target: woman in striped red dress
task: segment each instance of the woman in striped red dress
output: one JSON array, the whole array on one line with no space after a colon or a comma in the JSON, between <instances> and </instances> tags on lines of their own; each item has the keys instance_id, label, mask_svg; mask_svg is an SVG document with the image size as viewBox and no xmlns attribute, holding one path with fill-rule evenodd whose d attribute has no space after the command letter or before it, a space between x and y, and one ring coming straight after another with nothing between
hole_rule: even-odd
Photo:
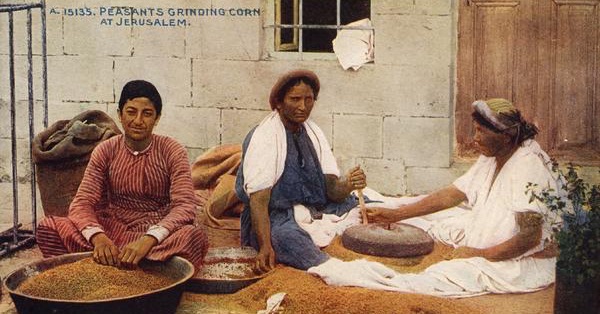
<instances>
[{"instance_id":1,"label":"woman in striped red dress","mask_svg":"<svg viewBox=\"0 0 600 314\"><path fill-rule=\"evenodd\" d=\"M40 222L36 236L39 247L45 257L59 255L71 252L92 251L94 260L101 264L134 268L142 258L163 261L174 255L182 256L194 264L198 271L208 247L207 237L203 230L194 225L195 213L195 197L192 185L188 156L184 147L172 138L153 134L153 128L160 119L162 104L161 96L150 82L138 80L129 82L125 85L121 94L118 113L124 130L124 135L115 136L99 144L93 151L83 179L66 217L47 217Z\"/></svg>"}]
</instances>

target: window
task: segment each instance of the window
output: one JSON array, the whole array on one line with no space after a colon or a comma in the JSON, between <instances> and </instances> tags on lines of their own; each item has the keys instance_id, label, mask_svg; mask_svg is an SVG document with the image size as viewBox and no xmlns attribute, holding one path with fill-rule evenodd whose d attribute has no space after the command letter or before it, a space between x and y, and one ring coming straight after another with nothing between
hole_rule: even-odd
<instances>
[{"instance_id":1,"label":"window","mask_svg":"<svg viewBox=\"0 0 600 314\"><path fill-rule=\"evenodd\" d=\"M370 17L370 0L275 0L275 22L273 26L275 30L275 51L302 52L333 52L332 41L336 36L338 31L342 29L373 29L361 27L348 27L343 25L359 20Z\"/></svg>"}]
</instances>

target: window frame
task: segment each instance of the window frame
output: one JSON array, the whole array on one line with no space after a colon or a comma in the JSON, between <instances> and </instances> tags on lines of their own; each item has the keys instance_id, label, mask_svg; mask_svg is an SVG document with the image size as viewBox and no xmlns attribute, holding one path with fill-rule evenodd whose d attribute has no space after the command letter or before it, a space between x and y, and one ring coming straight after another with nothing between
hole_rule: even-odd
<instances>
[{"instance_id":1,"label":"window frame","mask_svg":"<svg viewBox=\"0 0 600 314\"><path fill-rule=\"evenodd\" d=\"M360 26L351 26L341 25L341 14L340 10L341 4L341 0L336 0L336 25L324 25L302 24L302 10L303 0L293 0L294 10L294 20L298 24L281 24L280 7L281 9L281 0L269 0L265 9L265 17L263 29L265 32L265 38L264 59L299 60L336 60L335 52L309 52L303 51L302 41L303 35L303 29L335 29L338 34L341 29L370 30L375 30L373 26L368 27ZM280 32L281 28L290 28L294 29L294 43L281 43ZM373 0L369 0L369 5L372 5ZM284 49L286 50L277 50L278 47ZM299 51L290 51L295 49Z\"/></svg>"},{"instance_id":2,"label":"window frame","mask_svg":"<svg viewBox=\"0 0 600 314\"><path fill-rule=\"evenodd\" d=\"M281 43L281 30L284 28L275 27L275 51L290 51L294 52L294 50L299 49L299 28L293 28L293 39L291 43ZM293 25L300 24L300 9L299 5L301 0L293 0ZM275 25L282 25L281 20L281 0L275 0Z\"/></svg>"}]
</instances>

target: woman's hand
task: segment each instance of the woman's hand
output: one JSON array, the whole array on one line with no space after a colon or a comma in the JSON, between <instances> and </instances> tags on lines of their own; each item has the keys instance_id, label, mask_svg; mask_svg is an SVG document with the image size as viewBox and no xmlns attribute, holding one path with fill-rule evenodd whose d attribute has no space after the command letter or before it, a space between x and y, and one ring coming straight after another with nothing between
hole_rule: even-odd
<instances>
[{"instance_id":1,"label":"woman's hand","mask_svg":"<svg viewBox=\"0 0 600 314\"><path fill-rule=\"evenodd\" d=\"M269 271L275 267L275 253L273 249L269 244L269 246L265 245L259 251L256 257L256 271L260 273L265 273Z\"/></svg>"},{"instance_id":2,"label":"woman's hand","mask_svg":"<svg viewBox=\"0 0 600 314\"><path fill-rule=\"evenodd\" d=\"M103 265L119 266L119 261L118 257L119 253L119 249L115 246L112 240L111 241L103 231L92 236L90 240L91 244L94 246L93 257L94 261Z\"/></svg>"},{"instance_id":3,"label":"woman's hand","mask_svg":"<svg viewBox=\"0 0 600 314\"><path fill-rule=\"evenodd\" d=\"M557 257L558 255L558 247L557 243L553 242L548 242L547 244L546 242L544 249L541 251L533 254L532 257L537 258L550 258Z\"/></svg>"},{"instance_id":4,"label":"woman's hand","mask_svg":"<svg viewBox=\"0 0 600 314\"><path fill-rule=\"evenodd\" d=\"M126 245L118 256L121 265L127 268L133 268L137 266L141 259L145 257L152 248L158 243L157 239L152 236L148 235L144 235L137 240Z\"/></svg>"},{"instance_id":5,"label":"woman's hand","mask_svg":"<svg viewBox=\"0 0 600 314\"><path fill-rule=\"evenodd\" d=\"M326 183L327 195L329 199L334 202L341 202L349 196L352 191L362 189L367 186L366 177L365 173L359 166L355 166L344 176L340 177L330 174L325 175L326 179Z\"/></svg>"},{"instance_id":6,"label":"woman's hand","mask_svg":"<svg viewBox=\"0 0 600 314\"><path fill-rule=\"evenodd\" d=\"M456 248L444 256L445 260L458 259L465 258L480 257L484 257L483 250L471 247L462 246Z\"/></svg>"},{"instance_id":7,"label":"woman's hand","mask_svg":"<svg viewBox=\"0 0 600 314\"><path fill-rule=\"evenodd\" d=\"M378 207L367 207L367 212L368 222L372 222L393 223L402 220L401 212L401 208L399 209L393 209Z\"/></svg>"},{"instance_id":8,"label":"woman's hand","mask_svg":"<svg viewBox=\"0 0 600 314\"><path fill-rule=\"evenodd\" d=\"M366 187L367 185L366 176L364 172L360 167L361 166L356 166L347 172L346 177L346 183L351 189L352 190L362 189Z\"/></svg>"}]
</instances>

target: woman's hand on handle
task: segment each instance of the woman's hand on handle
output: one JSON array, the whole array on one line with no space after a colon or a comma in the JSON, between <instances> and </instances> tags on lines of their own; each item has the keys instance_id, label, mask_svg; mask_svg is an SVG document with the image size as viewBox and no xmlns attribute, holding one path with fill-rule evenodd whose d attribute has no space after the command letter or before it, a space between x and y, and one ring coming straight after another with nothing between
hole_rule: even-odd
<instances>
[{"instance_id":1,"label":"woman's hand on handle","mask_svg":"<svg viewBox=\"0 0 600 314\"><path fill-rule=\"evenodd\" d=\"M346 181L348 186L351 187L351 190L356 190L365 188L367 186L367 182L366 175L363 170L358 166L356 166L347 172L346 177Z\"/></svg>"},{"instance_id":2,"label":"woman's hand on handle","mask_svg":"<svg viewBox=\"0 0 600 314\"><path fill-rule=\"evenodd\" d=\"M382 223L393 223L402 220L401 215L401 209L392 209L380 207L367 207L367 216L369 223L375 223L379 222Z\"/></svg>"}]
</instances>

